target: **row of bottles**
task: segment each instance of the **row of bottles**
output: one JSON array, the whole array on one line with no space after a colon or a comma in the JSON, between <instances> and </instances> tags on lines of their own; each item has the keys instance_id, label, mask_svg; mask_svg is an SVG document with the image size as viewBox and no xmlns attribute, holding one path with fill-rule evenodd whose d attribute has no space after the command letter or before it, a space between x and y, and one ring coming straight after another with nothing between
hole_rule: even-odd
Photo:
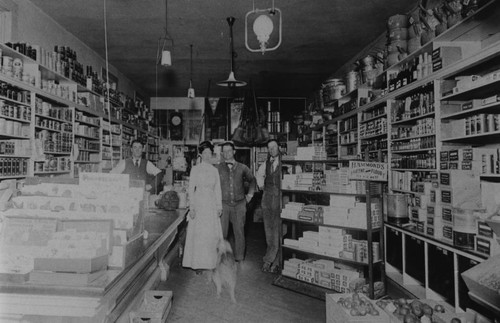
<instances>
[{"instance_id":1,"label":"row of bottles","mask_svg":"<svg viewBox=\"0 0 500 323\"><path fill-rule=\"evenodd\" d=\"M26 91L14 86L9 83L1 81L0 82L0 96L6 97L7 98L11 100L18 101L22 103L30 105L31 101L31 97L29 91Z\"/></svg>"},{"instance_id":2,"label":"row of bottles","mask_svg":"<svg viewBox=\"0 0 500 323\"><path fill-rule=\"evenodd\" d=\"M83 86L87 85L86 84L86 77L84 73L83 65L77 61L77 57L76 52L67 46L55 46L54 51L56 59L55 70L58 73L78 83Z\"/></svg>"},{"instance_id":3,"label":"row of bottles","mask_svg":"<svg viewBox=\"0 0 500 323\"><path fill-rule=\"evenodd\" d=\"M435 133L435 118L425 118L417 120L415 125L401 126L391 128L391 139L398 139L411 138L419 136L434 135Z\"/></svg>"},{"instance_id":4,"label":"row of bottles","mask_svg":"<svg viewBox=\"0 0 500 323\"><path fill-rule=\"evenodd\" d=\"M402 121L414 118L430 113L434 112L435 108L434 96L434 92L432 88L428 89L424 89L408 96L404 98L396 100L391 110L391 122L395 122Z\"/></svg>"},{"instance_id":5,"label":"row of bottles","mask_svg":"<svg viewBox=\"0 0 500 323\"><path fill-rule=\"evenodd\" d=\"M409 155L391 159L391 168L394 169L436 169L436 154L434 150L430 150L430 151L426 153L414 154Z\"/></svg>"},{"instance_id":6,"label":"row of bottles","mask_svg":"<svg viewBox=\"0 0 500 323\"><path fill-rule=\"evenodd\" d=\"M361 145L362 149L362 153L363 152L367 149L370 151L383 150L387 150L388 146L388 142L387 139L383 139L379 140L371 140L363 141Z\"/></svg>"},{"instance_id":7,"label":"row of bottles","mask_svg":"<svg viewBox=\"0 0 500 323\"><path fill-rule=\"evenodd\" d=\"M415 57L410 61L402 65L399 71L389 74L388 87L389 92L391 92L407 85L414 82L426 77L432 73L432 56L427 53L423 53Z\"/></svg>"},{"instance_id":8,"label":"row of bottles","mask_svg":"<svg viewBox=\"0 0 500 323\"><path fill-rule=\"evenodd\" d=\"M401 141L391 142L391 150L394 151L406 151L410 150L423 149L434 148L435 146L435 136L428 136L430 137L417 138L411 139L407 141Z\"/></svg>"}]
</instances>

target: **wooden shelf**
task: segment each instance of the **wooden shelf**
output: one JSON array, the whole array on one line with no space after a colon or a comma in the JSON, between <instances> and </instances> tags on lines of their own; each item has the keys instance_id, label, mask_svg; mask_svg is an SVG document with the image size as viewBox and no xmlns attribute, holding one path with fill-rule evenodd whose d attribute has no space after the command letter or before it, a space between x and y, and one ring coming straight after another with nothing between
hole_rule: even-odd
<instances>
[{"instance_id":1,"label":"wooden shelf","mask_svg":"<svg viewBox=\"0 0 500 323\"><path fill-rule=\"evenodd\" d=\"M409 150L392 150L390 151L394 154L408 154L422 152L426 152L430 150L436 150L436 148L434 147L432 148L425 148Z\"/></svg>"},{"instance_id":2,"label":"wooden shelf","mask_svg":"<svg viewBox=\"0 0 500 323\"><path fill-rule=\"evenodd\" d=\"M464 136L449 138L444 138L440 141L445 142L461 141L466 142L474 141L479 138L480 139L487 137L496 138L500 135L500 131L497 131L493 132L488 132L474 135Z\"/></svg>"},{"instance_id":3,"label":"wooden shelf","mask_svg":"<svg viewBox=\"0 0 500 323\"><path fill-rule=\"evenodd\" d=\"M94 150L82 148L78 148L78 149L81 153L82 151L85 152L96 153L100 153L100 150Z\"/></svg>"},{"instance_id":4,"label":"wooden shelf","mask_svg":"<svg viewBox=\"0 0 500 323\"><path fill-rule=\"evenodd\" d=\"M401 124L412 123L417 120L429 117L433 117L435 114L435 112L433 111L431 112L417 116L410 118L402 120L395 121L390 124L393 125L397 125Z\"/></svg>"},{"instance_id":5,"label":"wooden shelf","mask_svg":"<svg viewBox=\"0 0 500 323\"><path fill-rule=\"evenodd\" d=\"M14 175L4 176L0 176L0 180L9 179L11 179L24 178L28 176L29 175L26 174L22 175Z\"/></svg>"},{"instance_id":6,"label":"wooden shelf","mask_svg":"<svg viewBox=\"0 0 500 323\"><path fill-rule=\"evenodd\" d=\"M429 172L436 171L438 170L434 168L430 169L429 168L421 169L412 169L396 168L391 168L391 170L396 171L417 171L422 172L427 171Z\"/></svg>"},{"instance_id":7,"label":"wooden shelf","mask_svg":"<svg viewBox=\"0 0 500 323\"><path fill-rule=\"evenodd\" d=\"M444 96L439 100L444 101L457 101L473 99L482 98L486 96L494 94L497 95L496 90L500 84L500 79L487 83L479 84L466 90Z\"/></svg>"},{"instance_id":8,"label":"wooden shelf","mask_svg":"<svg viewBox=\"0 0 500 323\"><path fill-rule=\"evenodd\" d=\"M52 174L64 174L72 172L71 170L67 170L65 171L48 171L34 172L35 175L39 175Z\"/></svg>"},{"instance_id":9,"label":"wooden shelf","mask_svg":"<svg viewBox=\"0 0 500 323\"><path fill-rule=\"evenodd\" d=\"M387 113L383 113L385 114L381 114L370 118L365 120L360 121L359 123L367 123L371 121L373 121L379 119L383 117L387 117Z\"/></svg>"},{"instance_id":10,"label":"wooden shelf","mask_svg":"<svg viewBox=\"0 0 500 323\"><path fill-rule=\"evenodd\" d=\"M66 120L60 119L53 117L41 114L35 113L35 117L36 116L43 118L57 121L63 123L73 123L73 120Z\"/></svg>"},{"instance_id":11,"label":"wooden shelf","mask_svg":"<svg viewBox=\"0 0 500 323\"><path fill-rule=\"evenodd\" d=\"M429 243L455 253L466 257L476 261L480 262L489 257L481 253L476 252L472 250L459 249L452 244L447 241L442 239L438 239L420 232L413 230L411 225L407 224L403 226L392 224L394 223L385 222L384 226L387 228L391 228L396 230L402 232L407 235Z\"/></svg>"},{"instance_id":12,"label":"wooden shelf","mask_svg":"<svg viewBox=\"0 0 500 323\"><path fill-rule=\"evenodd\" d=\"M26 136L20 136L8 134L0 133L0 138L15 139L29 139L32 137Z\"/></svg>"},{"instance_id":13,"label":"wooden shelf","mask_svg":"<svg viewBox=\"0 0 500 323\"><path fill-rule=\"evenodd\" d=\"M378 138L382 137L387 136L387 132L383 133L381 133L374 135L373 135L362 137L360 136L359 140L368 140L376 138Z\"/></svg>"},{"instance_id":14,"label":"wooden shelf","mask_svg":"<svg viewBox=\"0 0 500 323\"><path fill-rule=\"evenodd\" d=\"M282 159L282 163L292 162L303 163L343 163L347 163L350 161L348 160L330 159L326 159L308 160L304 160L286 159Z\"/></svg>"},{"instance_id":15,"label":"wooden shelf","mask_svg":"<svg viewBox=\"0 0 500 323\"><path fill-rule=\"evenodd\" d=\"M98 128L100 128L100 124L96 124L82 120L75 119L75 121L73 122L77 123L90 126Z\"/></svg>"},{"instance_id":16,"label":"wooden shelf","mask_svg":"<svg viewBox=\"0 0 500 323\"><path fill-rule=\"evenodd\" d=\"M72 153L70 152L57 152L45 151L42 153L46 154L55 155L69 155Z\"/></svg>"},{"instance_id":17,"label":"wooden shelf","mask_svg":"<svg viewBox=\"0 0 500 323\"><path fill-rule=\"evenodd\" d=\"M98 137L92 137L87 135L75 133L74 134L75 137L80 137L92 140L100 140L100 138Z\"/></svg>"},{"instance_id":18,"label":"wooden shelf","mask_svg":"<svg viewBox=\"0 0 500 323\"><path fill-rule=\"evenodd\" d=\"M403 138L399 138L391 139L391 141L404 141L408 140L417 139L428 137L434 136L437 134L433 133L431 134L425 134L417 136L407 137Z\"/></svg>"},{"instance_id":19,"label":"wooden shelf","mask_svg":"<svg viewBox=\"0 0 500 323\"><path fill-rule=\"evenodd\" d=\"M28 124L32 122L30 120L20 119L4 115L1 115L0 113L0 118L6 119L19 122L22 123Z\"/></svg>"},{"instance_id":20,"label":"wooden shelf","mask_svg":"<svg viewBox=\"0 0 500 323\"><path fill-rule=\"evenodd\" d=\"M51 129L51 128L39 126L35 125L35 129L40 130L45 130L53 132L62 133L67 133L71 134L72 132L61 130Z\"/></svg>"},{"instance_id":21,"label":"wooden shelf","mask_svg":"<svg viewBox=\"0 0 500 323\"><path fill-rule=\"evenodd\" d=\"M337 257L330 256L313 252L311 251L305 250L295 247L286 245L282 245L282 249L283 248L310 255L320 256L322 258L328 259L336 261L348 263L353 265L362 266L369 266L368 262L364 263L364 262L353 261L353 260ZM378 261L374 261L373 264L379 264L383 262L380 260Z\"/></svg>"},{"instance_id":22,"label":"wooden shelf","mask_svg":"<svg viewBox=\"0 0 500 323\"><path fill-rule=\"evenodd\" d=\"M77 163L80 164L98 164L101 162L99 161L87 161L79 160L75 160L74 163L77 164Z\"/></svg>"},{"instance_id":23,"label":"wooden shelf","mask_svg":"<svg viewBox=\"0 0 500 323\"><path fill-rule=\"evenodd\" d=\"M32 106L28 103L22 102L17 100L11 99L5 96L1 95L0 96L0 100L8 101L9 102L13 103L17 105L21 105L26 107L30 107Z\"/></svg>"},{"instance_id":24,"label":"wooden shelf","mask_svg":"<svg viewBox=\"0 0 500 323\"><path fill-rule=\"evenodd\" d=\"M497 112L499 108L500 104L500 102L496 102L490 104L481 106L476 108L465 110L445 115L444 114L441 118L442 120L453 119L460 119L466 116L470 115L474 115L480 113Z\"/></svg>"},{"instance_id":25,"label":"wooden shelf","mask_svg":"<svg viewBox=\"0 0 500 323\"><path fill-rule=\"evenodd\" d=\"M282 189L281 191L284 193L291 193L310 194L320 194L333 195L352 196L362 197L366 195L364 194L342 193L337 192L319 191L298 190L290 189Z\"/></svg>"},{"instance_id":26,"label":"wooden shelf","mask_svg":"<svg viewBox=\"0 0 500 323\"><path fill-rule=\"evenodd\" d=\"M287 221L299 223L307 225L311 225L327 227L334 228L339 228L349 230L363 231L367 231L367 229L362 228L358 228L346 226L332 225L315 223L294 219L283 217L281 217L282 220ZM373 233L374 232L378 232L380 231L380 227L376 227L378 228L372 228Z\"/></svg>"}]
</instances>

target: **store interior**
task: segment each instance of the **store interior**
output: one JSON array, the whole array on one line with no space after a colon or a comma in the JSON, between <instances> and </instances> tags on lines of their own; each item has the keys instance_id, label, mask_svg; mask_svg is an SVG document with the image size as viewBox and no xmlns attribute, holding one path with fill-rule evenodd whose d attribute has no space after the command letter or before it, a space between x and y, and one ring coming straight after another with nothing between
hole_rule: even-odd
<instances>
[{"instance_id":1,"label":"store interior","mask_svg":"<svg viewBox=\"0 0 500 323\"><path fill-rule=\"evenodd\" d=\"M0 0L0 323L189 322L384 322L495 323L500 322L500 70L500 0L346 1L261 0L243 1ZM222 184L227 159L223 148L234 144L234 159L255 176L277 176L262 190L246 178L240 203L245 198L245 255L234 263L235 301L226 285L218 297L215 284L218 267L203 271L183 264L200 203L192 198L204 190L191 190L191 174L205 166L204 180L211 180L215 165L223 194L234 186ZM265 260L269 188L276 184L279 214L277 259L272 265ZM211 157L204 157L198 147L206 140L214 145ZM231 224L227 238L236 256L237 234ZM215 206L211 197L207 213L215 216ZM273 157L272 144L277 143L279 153ZM219 196L216 184L209 196Z\"/></svg>"}]
</instances>

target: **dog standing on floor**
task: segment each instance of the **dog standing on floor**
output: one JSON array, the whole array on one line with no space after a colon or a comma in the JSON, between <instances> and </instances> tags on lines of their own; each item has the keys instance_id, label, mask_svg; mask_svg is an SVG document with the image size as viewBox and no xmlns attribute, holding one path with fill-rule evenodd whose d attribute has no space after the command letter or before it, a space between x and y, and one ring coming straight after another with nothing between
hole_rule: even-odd
<instances>
[{"instance_id":1,"label":"dog standing on floor","mask_svg":"<svg viewBox=\"0 0 500 323\"><path fill-rule=\"evenodd\" d=\"M217 261L215 269L213 269L212 274L212 279L216 287L217 291L217 296L220 297L221 293L223 287L227 288L233 303L236 303L235 294L235 289L237 274L237 266L230 243L226 239L221 238L217 245Z\"/></svg>"}]
</instances>

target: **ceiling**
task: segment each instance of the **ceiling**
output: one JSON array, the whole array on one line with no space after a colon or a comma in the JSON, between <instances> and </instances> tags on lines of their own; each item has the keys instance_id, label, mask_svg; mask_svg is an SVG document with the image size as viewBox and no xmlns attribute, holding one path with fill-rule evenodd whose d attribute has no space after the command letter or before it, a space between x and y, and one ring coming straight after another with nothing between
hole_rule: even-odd
<instances>
[{"instance_id":1,"label":"ceiling","mask_svg":"<svg viewBox=\"0 0 500 323\"><path fill-rule=\"evenodd\" d=\"M190 45L193 44L192 79L197 96L228 96L239 95L227 88L216 86L217 82L227 79L231 66L229 28L226 18L232 16L236 18L233 28L235 57L234 70L237 79L251 83L257 96L310 97L323 81L370 43L385 32L387 18L394 14L409 12L417 3L413 0L275 0L274 5L282 11L282 43L278 49L264 54L249 52L245 46L245 15L254 7L261 9L272 7L272 0L66 0L30 0L36 5L101 56L105 58L104 25L104 4L106 4L107 19L108 52L109 62L139 86L149 96L185 97L190 79ZM172 66L166 67L156 64L159 39L165 36L165 24L169 36L173 39Z\"/></svg>"}]
</instances>

